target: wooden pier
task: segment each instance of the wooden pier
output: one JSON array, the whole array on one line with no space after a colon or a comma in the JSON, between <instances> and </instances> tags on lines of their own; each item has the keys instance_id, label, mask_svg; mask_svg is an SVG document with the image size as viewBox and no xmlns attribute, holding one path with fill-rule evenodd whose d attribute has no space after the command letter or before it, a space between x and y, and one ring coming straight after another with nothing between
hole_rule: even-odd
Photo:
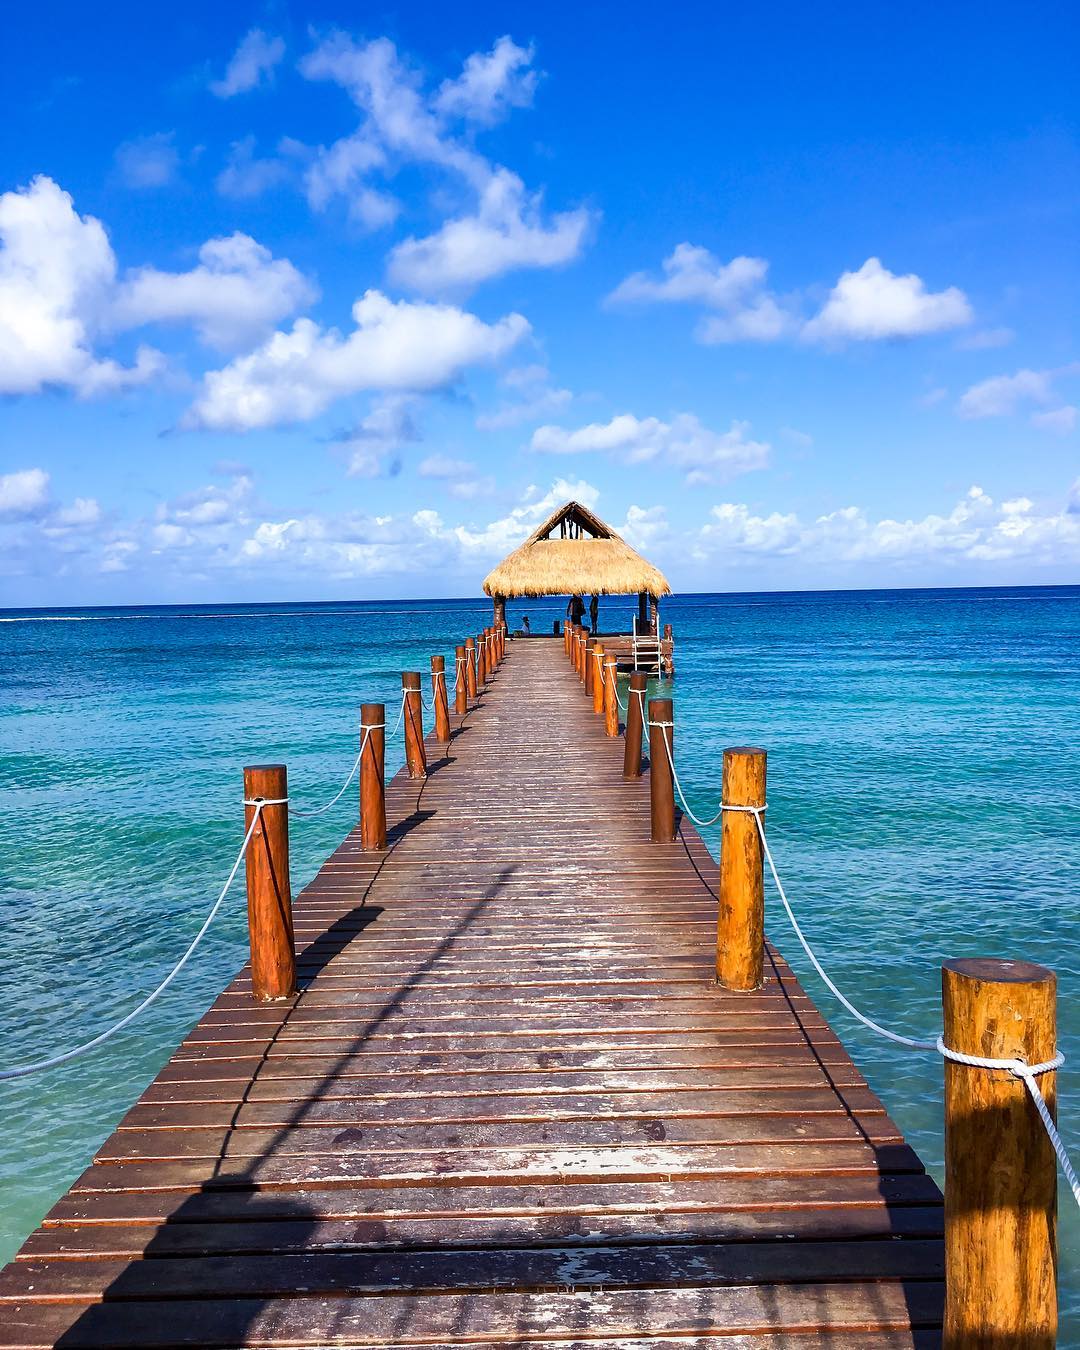
<instances>
[{"instance_id":1,"label":"wooden pier","mask_svg":"<svg viewBox=\"0 0 1080 1350\"><path fill-rule=\"evenodd\" d=\"M764 987L735 994L716 985L717 865L685 818L673 844L650 843L649 777L624 781L622 741L609 738L556 638L516 643L466 716L453 715L450 747L427 738L428 778L399 775L387 786L387 849L365 852L355 828L294 903L299 995L278 1003L253 1003L247 967L204 1016L83 1174L0 1277L0 1347L539 1346L554 1350L674 1350L710 1346L864 1350L941 1344L943 1197L777 951L767 947Z\"/></svg>"}]
</instances>

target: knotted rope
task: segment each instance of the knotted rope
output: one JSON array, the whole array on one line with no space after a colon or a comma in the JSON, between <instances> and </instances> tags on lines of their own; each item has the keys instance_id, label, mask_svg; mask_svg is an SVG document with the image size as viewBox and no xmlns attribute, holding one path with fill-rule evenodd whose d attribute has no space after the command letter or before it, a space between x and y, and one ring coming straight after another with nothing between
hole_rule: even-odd
<instances>
[{"instance_id":1,"label":"knotted rope","mask_svg":"<svg viewBox=\"0 0 1080 1350\"><path fill-rule=\"evenodd\" d=\"M244 805L254 807L253 815L233 865L217 898L200 928L182 955L158 986L131 1011L96 1036L76 1047L46 1058L0 1071L0 1081L16 1079L33 1073L46 1070L71 1060L102 1044L129 1025L165 991L183 969L210 927L222 905L244 857L264 808L271 805L288 805L288 798L273 799L257 798L245 800Z\"/></svg>"},{"instance_id":2,"label":"knotted rope","mask_svg":"<svg viewBox=\"0 0 1080 1350\"><path fill-rule=\"evenodd\" d=\"M662 736L674 786L686 814L699 826L712 825L726 812L749 814L753 817L765 859L778 895L794 932L813 967L826 986L848 1012L878 1036L911 1049L936 1052L946 1059L966 1066L1010 1073L1022 1081L1039 1115L1076 1203L1080 1208L1080 1182L1037 1081L1037 1076L1058 1070L1066 1061L1060 1050L1046 1063L1030 1065L1017 1058L998 1059L968 1055L946 1046L942 1036L929 1040L916 1039L888 1029L863 1013L843 992L830 977L806 937L796 917L779 874L765 833L764 814L768 805L741 805L721 803L716 814L704 822L690 809L676 772L667 729L673 728L673 722L649 721L646 725L666 730Z\"/></svg>"}]
</instances>

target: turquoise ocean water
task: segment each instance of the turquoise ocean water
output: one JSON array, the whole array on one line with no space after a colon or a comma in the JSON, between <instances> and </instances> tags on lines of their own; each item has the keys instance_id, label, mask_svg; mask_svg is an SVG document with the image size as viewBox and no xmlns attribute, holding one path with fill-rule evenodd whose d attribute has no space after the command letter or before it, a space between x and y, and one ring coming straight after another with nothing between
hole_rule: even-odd
<instances>
[{"instance_id":1,"label":"turquoise ocean water","mask_svg":"<svg viewBox=\"0 0 1080 1350\"><path fill-rule=\"evenodd\" d=\"M837 980L870 1015L917 1037L937 1033L940 960L951 955L1006 955L1044 962L1059 973L1060 1044L1071 1061L1061 1076L1062 1133L1080 1154L1080 983L1076 921L1080 896L1080 587L676 597L664 607L677 635L676 750L682 780L699 814L716 802L722 746L755 742L769 749L770 842L805 927ZM420 668L490 620L487 601L425 601L0 613L0 1061L13 1065L89 1037L156 985L198 927L236 854L241 830L241 765L284 760L296 804L318 806L336 790L356 753L358 702L382 699L396 710L402 669ZM47 1074L0 1086L0 1258L6 1259L64 1189L244 958L243 890L237 886L191 966L130 1031L83 1059ZM771 895L768 928L914 1145L941 1177L941 1061L875 1040L838 1007L810 970ZM355 818L352 790L331 813L292 827L294 887L306 882ZM1061 1194L1063 1346L1080 1347L1080 1221L1067 1191ZM561 605L511 606L511 627L528 611L534 632L548 631ZM608 601L600 614L612 627L629 624L630 602ZM388 749L389 770L402 761L398 743Z\"/></svg>"}]
</instances>

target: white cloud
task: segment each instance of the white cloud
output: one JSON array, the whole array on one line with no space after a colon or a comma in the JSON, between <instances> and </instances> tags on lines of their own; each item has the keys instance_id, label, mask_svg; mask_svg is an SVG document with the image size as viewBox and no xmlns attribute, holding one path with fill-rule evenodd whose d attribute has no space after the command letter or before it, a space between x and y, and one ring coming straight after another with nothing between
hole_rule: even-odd
<instances>
[{"instance_id":1,"label":"white cloud","mask_svg":"<svg viewBox=\"0 0 1080 1350\"><path fill-rule=\"evenodd\" d=\"M38 467L0 475L0 518L15 518L33 516L45 508L48 502L49 486L49 475Z\"/></svg>"},{"instance_id":2,"label":"white cloud","mask_svg":"<svg viewBox=\"0 0 1080 1350\"><path fill-rule=\"evenodd\" d=\"M1004 326L976 331L958 339L956 343L957 348L961 350L985 350L1001 348L1010 344L1015 339L1015 332L1010 328Z\"/></svg>"},{"instance_id":3,"label":"white cloud","mask_svg":"<svg viewBox=\"0 0 1080 1350\"><path fill-rule=\"evenodd\" d=\"M797 334L809 341L876 340L916 336L962 325L974 317L966 297L955 287L931 294L917 275L898 276L888 271L877 258L869 258L858 271L844 272L819 313L807 321L797 312L794 298L782 299L764 287L769 263L760 257L739 256L724 264L706 248L683 242L662 263L662 277L638 271L625 278L607 298L607 305L634 303L684 303L698 305L708 311L699 322L694 336L705 345L746 341L768 342Z\"/></svg>"},{"instance_id":4,"label":"white cloud","mask_svg":"<svg viewBox=\"0 0 1080 1350\"><path fill-rule=\"evenodd\" d=\"M246 345L259 339L279 321L314 301L319 292L288 260L273 258L271 252L246 234L237 233L229 237L209 240L199 249L199 266L184 273L168 273L149 266L131 271L119 290L113 308L113 321L122 328L157 322L192 323L205 343L225 349Z\"/></svg>"},{"instance_id":5,"label":"white cloud","mask_svg":"<svg viewBox=\"0 0 1080 1350\"><path fill-rule=\"evenodd\" d=\"M351 216L366 228L378 228L394 220L401 208L396 199L371 180L376 172L389 176L406 164L435 165L459 179L470 203L427 237L410 237L394 248L388 263L393 280L420 292L439 294L477 284L515 269L559 266L579 256L593 217L585 208L544 216L541 193L529 192L517 174L486 159L470 143L450 133L447 120L453 116L484 124L531 97L535 74L527 69L532 54L503 37L490 52L471 55L459 80L445 82L434 96L425 93L421 76L402 61L393 43L384 38L361 44L338 32L321 42L301 61L300 70L309 79L334 81L347 91L365 118L357 131L318 151L307 177L308 201L319 210L338 194L349 200Z\"/></svg>"},{"instance_id":6,"label":"white cloud","mask_svg":"<svg viewBox=\"0 0 1080 1350\"><path fill-rule=\"evenodd\" d=\"M724 264L707 249L683 241L660 263L664 276L658 279L645 272L636 272L625 278L606 299L609 304L661 302L700 304L710 308L727 310L739 305L747 294L756 290L763 284L769 264L762 258L739 256Z\"/></svg>"},{"instance_id":7,"label":"white cloud","mask_svg":"<svg viewBox=\"0 0 1080 1350\"><path fill-rule=\"evenodd\" d=\"M883 266L878 258L872 256L858 270L843 273L820 312L803 327L803 336L811 341L876 340L913 337L961 326L972 321L973 311L964 293L954 286L939 292L929 292L921 278L914 274L896 275Z\"/></svg>"},{"instance_id":8,"label":"white cloud","mask_svg":"<svg viewBox=\"0 0 1080 1350\"><path fill-rule=\"evenodd\" d=\"M667 423L654 417L640 419L630 414L619 414L606 424L592 423L572 431L553 425L542 426L534 432L530 444L533 451L548 454L604 452L630 464L655 463L681 469L691 484L726 478L767 465L770 446L766 443L748 439L749 423L734 421L727 432L716 432L704 426L694 414L680 412Z\"/></svg>"},{"instance_id":9,"label":"white cloud","mask_svg":"<svg viewBox=\"0 0 1080 1350\"><path fill-rule=\"evenodd\" d=\"M346 473L351 477L394 477L400 472L402 462L399 451L407 444L417 442L422 438L411 414L412 399L407 395L391 395L377 401L367 415L356 427L336 438L349 455Z\"/></svg>"},{"instance_id":10,"label":"white cloud","mask_svg":"<svg viewBox=\"0 0 1080 1350\"><path fill-rule=\"evenodd\" d=\"M477 415L475 425L481 431L497 431L529 421L535 421L559 411L572 401L573 395L570 390L551 386L548 369L540 363L512 368L502 376L500 383L517 395L516 399L503 401L490 411Z\"/></svg>"},{"instance_id":11,"label":"white cloud","mask_svg":"<svg viewBox=\"0 0 1080 1350\"><path fill-rule=\"evenodd\" d=\"M1031 414L1031 422L1037 428L1061 435L1069 434L1076 428L1080 411L1075 405L1064 405L1055 409Z\"/></svg>"},{"instance_id":12,"label":"white cloud","mask_svg":"<svg viewBox=\"0 0 1080 1350\"><path fill-rule=\"evenodd\" d=\"M436 293L471 286L515 269L555 267L573 260L581 251L592 218L585 209L555 214L548 223L543 220L540 194L528 195L520 178L506 169L498 169L482 190L477 213L449 220L434 234L422 239L410 238L395 246L389 257L390 277L413 290Z\"/></svg>"},{"instance_id":13,"label":"white cloud","mask_svg":"<svg viewBox=\"0 0 1080 1350\"><path fill-rule=\"evenodd\" d=\"M972 386L959 399L956 410L961 417L969 419L1014 415L1022 406L1034 404L1038 409L1061 401L1055 390L1055 380L1080 372L1080 362L1042 371L1022 369L1011 375L994 376ZM1067 405L1032 417L1033 424L1048 430L1060 432L1070 430L1074 416Z\"/></svg>"},{"instance_id":14,"label":"white cloud","mask_svg":"<svg viewBox=\"0 0 1080 1350\"><path fill-rule=\"evenodd\" d=\"M437 453L424 459L418 467L418 473L422 477L438 480L443 484L443 490L451 496L461 500L469 500L493 494L496 485L493 476L480 474L476 464L470 461L457 459Z\"/></svg>"},{"instance_id":15,"label":"white cloud","mask_svg":"<svg viewBox=\"0 0 1080 1350\"><path fill-rule=\"evenodd\" d=\"M149 189L167 186L175 179L179 166L179 156L173 141L173 133L160 133L127 142L118 147L115 156L118 171L123 182L129 187L136 189Z\"/></svg>"},{"instance_id":16,"label":"white cloud","mask_svg":"<svg viewBox=\"0 0 1080 1350\"><path fill-rule=\"evenodd\" d=\"M441 388L457 379L467 366L498 360L529 332L527 320L513 313L490 325L454 306L391 301L378 291L369 291L353 305L354 330L346 336L302 318L287 332L279 331L256 350L205 376L202 392L186 418L185 425L239 431L299 421L316 416L337 398L367 390L408 392Z\"/></svg>"},{"instance_id":17,"label":"white cloud","mask_svg":"<svg viewBox=\"0 0 1080 1350\"><path fill-rule=\"evenodd\" d=\"M256 155L256 138L251 134L231 144L225 166L215 179L215 186L222 196L235 200L247 200L259 197L271 189L289 181L294 176L295 166L291 161L302 148L286 138L279 148L285 152L275 156L260 157Z\"/></svg>"},{"instance_id":18,"label":"white cloud","mask_svg":"<svg viewBox=\"0 0 1080 1350\"><path fill-rule=\"evenodd\" d=\"M435 98L434 105L441 113L489 126L499 120L512 108L531 106L538 77L536 71L530 69L534 55L533 47L521 48L506 34L497 40L490 53L474 53L466 59L462 73L457 79L444 81Z\"/></svg>"},{"instance_id":19,"label":"white cloud","mask_svg":"<svg viewBox=\"0 0 1080 1350\"><path fill-rule=\"evenodd\" d=\"M102 224L91 216L79 217L68 194L49 178L38 176L27 189L0 194L0 393L17 394L36 393L47 387L66 387L85 397L144 383L162 368L160 355L142 348L133 367L124 367L112 360L96 358L91 344L108 308L116 275L116 260Z\"/></svg>"},{"instance_id":20,"label":"white cloud","mask_svg":"<svg viewBox=\"0 0 1080 1350\"><path fill-rule=\"evenodd\" d=\"M900 568L917 568L927 564L1024 562L1052 566L1080 559L1080 517L1068 507L1039 510L1026 496L996 504L980 487L975 485L948 515L931 514L913 519L872 518L863 508L849 506L804 522L795 514L757 514L744 504L726 503L711 508L711 521L700 530L692 548L698 562L735 561L741 556L797 557L806 564L848 564L885 563Z\"/></svg>"},{"instance_id":21,"label":"white cloud","mask_svg":"<svg viewBox=\"0 0 1080 1350\"><path fill-rule=\"evenodd\" d=\"M261 29L253 28L243 38L228 64L223 78L210 83L210 89L217 97L225 99L250 90L270 81L275 69L285 56L285 42L279 37L270 37Z\"/></svg>"}]
</instances>

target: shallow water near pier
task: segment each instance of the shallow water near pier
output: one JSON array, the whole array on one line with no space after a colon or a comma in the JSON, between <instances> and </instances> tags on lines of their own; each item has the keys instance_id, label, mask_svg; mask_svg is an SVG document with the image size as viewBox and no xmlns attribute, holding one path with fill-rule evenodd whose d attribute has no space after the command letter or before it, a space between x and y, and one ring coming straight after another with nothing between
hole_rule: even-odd
<instances>
[{"instance_id":1,"label":"shallow water near pier","mask_svg":"<svg viewBox=\"0 0 1080 1350\"><path fill-rule=\"evenodd\" d=\"M940 1027L939 966L944 957L971 955L1022 957L1049 965L1059 974L1059 1043L1070 1061L1060 1076L1061 1133L1080 1154L1080 986L1076 919L1080 885L1080 587L676 597L664 605L676 635L675 723L679 775L698 815L715 812L723 746L756 743L769 749L769 841L801 921L832 976L867 1014L908 1035L931 1038ZM487 601L419 601L0 613L0 901L5 950L0 962L0 1068L34 1059L92 1036L154 988L199 926L234 860L242 832L241 767L250 762L287 762L293 802L318 807L338 789L356 753L359 701L385 700L393 725L403 669L420 669L491 619ZM0 1085L6 1127L0 1139L0 1259L10 1258L246 956L242 876L197 955L172 988L131 1028L86 1057L51 1072ZM941 1060L877 1040L839 1007L811 970L770 891L768 929L924 1161L942 1178ZM306 883L356 818L354 789L328 814L292 825L293 888ZM1061 1190L1062 1346L1080 1347L1080 1217L1067 1190ZM561 604L511 605L511 628L528 612L534 634L550 630ZM628 627L631 602L611 599L601 608L601 626ZM400 737L388 746L388 773L402 763ZM703 831L715 853L718 829Z\"/></svg>"}]
</instances>

